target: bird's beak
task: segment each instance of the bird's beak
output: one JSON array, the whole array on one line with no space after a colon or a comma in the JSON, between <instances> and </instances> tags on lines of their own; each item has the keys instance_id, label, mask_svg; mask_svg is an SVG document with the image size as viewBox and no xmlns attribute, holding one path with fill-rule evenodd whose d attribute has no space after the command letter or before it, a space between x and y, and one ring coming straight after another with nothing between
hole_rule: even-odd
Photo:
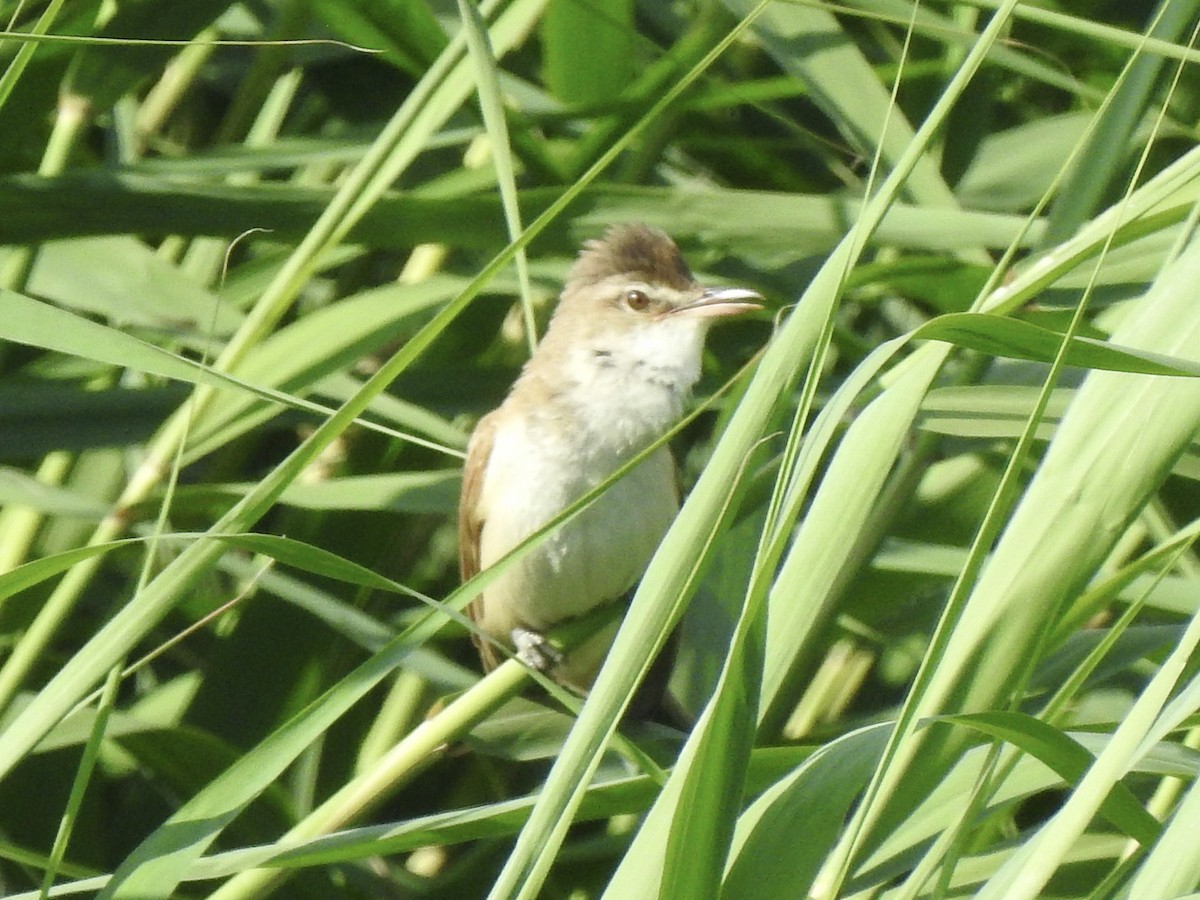
<instances>
[{"instance_id":1,"label":"bird's beak","mask_svg":"<svg viewBox=\"0 0 1200 900\"><path fill-rule=\"evenodd\" d=\"M763 297L759 293L745 288L730 287L705 289L697 299L676 308L672 313L701 317L724 317L754 310L761 309Z\"/></svg>"}]
</instances>

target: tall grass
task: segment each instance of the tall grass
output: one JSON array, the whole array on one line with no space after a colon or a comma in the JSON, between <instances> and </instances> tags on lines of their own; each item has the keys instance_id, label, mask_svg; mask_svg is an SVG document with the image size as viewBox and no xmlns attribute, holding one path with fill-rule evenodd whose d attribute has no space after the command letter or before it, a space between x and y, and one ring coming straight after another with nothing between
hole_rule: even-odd
<instances>
[{"instance_id":1,"label":"tall grass","mask_svg":"<svg viewBox=\"0 0 1200 900\"><path fill-rule=\"evenodd\" d=\"M1173 897L1200 890L1196 644L1200 375L1196 2L1124 3L1092 13L998 3L546 2L143 3L5 4L0 59L0 781L0 888L5 896L618 897ZM607 666L585 701L536 680L514 660L480 678L460 609L496 571L458 585L453 517L461 455L472 421L501 398L545 319L578 242L621 220L666 227L704 279L758 288L772 308L714 331L694 413L671 435L688 499L628 608ZM672 691L696 721L688 733L620 718L637 683L674 627L682 634ZM567 643L598 623L565 628Z\"/></svg>"}]
</instances>

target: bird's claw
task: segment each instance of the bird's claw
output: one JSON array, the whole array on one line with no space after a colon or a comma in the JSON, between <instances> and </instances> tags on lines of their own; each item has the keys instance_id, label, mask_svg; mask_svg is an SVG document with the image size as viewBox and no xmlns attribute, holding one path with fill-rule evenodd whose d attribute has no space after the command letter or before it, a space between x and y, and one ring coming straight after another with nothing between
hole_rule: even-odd
<instances>
[{"instance_id":1,"label":"bird's claw","mask_svg":"<svg viewBox=\"0 0 1200 900\"><path fill-rule=\"evenodd\" d=\"M516 657L527 666L545 674L563 662L563 653L552 645L544 635L534 631L518 627L512 630L511 637L516 653Z\"/></svg>"}]
</instances>

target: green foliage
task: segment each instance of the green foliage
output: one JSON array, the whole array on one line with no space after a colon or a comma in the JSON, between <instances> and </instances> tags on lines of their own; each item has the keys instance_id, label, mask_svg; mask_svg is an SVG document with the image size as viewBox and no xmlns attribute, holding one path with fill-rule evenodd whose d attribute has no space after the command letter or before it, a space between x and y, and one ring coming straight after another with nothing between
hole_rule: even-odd
<instances>
[{"instance_id":1,"label":"green foliage","mask_svg":"<svg viewBox=\"0 0 1200 900\"><path fill-rule=\"evenodd\" d=\"M1050 6L862 0L841 4L699 0L602 4L578 0L29 4L0 3L0 260L0 894L17 897L718 897L800 896L1173 897L1200 890L1198 752L1200 389L1198 51L1191 49L1196 0ZM510 661L481 678L460 609L510 560L459 585L453 511L466 435L516 376L579 242L622 220L666 227L704 281L754 286L771 308L713 332L695 412L671 435L688 500L629 605L565 627L565 643L624 615L608 664L583 700ZM638 681L675 628L682 637L671 689L696 722L689 731L621 719Z\"/></svg>"}]
</instances>

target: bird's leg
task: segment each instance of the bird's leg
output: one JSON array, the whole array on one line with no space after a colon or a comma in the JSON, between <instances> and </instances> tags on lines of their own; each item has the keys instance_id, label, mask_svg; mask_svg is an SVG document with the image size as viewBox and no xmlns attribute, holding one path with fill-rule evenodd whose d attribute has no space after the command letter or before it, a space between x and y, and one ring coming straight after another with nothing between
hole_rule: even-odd
<instances>
[{"instance_id":1,"label":"bird's leg","mask_svg":"<svg viewBox=\"0 0 1200 900\"><path fill-rule=\"evenodd\" d=\"M563 654L549 642L545 636L537 632L520 627L514 627L510 634L517 658L526 665L540 672L546 673L563 662Z\"/></svg>"}]
</instances>

